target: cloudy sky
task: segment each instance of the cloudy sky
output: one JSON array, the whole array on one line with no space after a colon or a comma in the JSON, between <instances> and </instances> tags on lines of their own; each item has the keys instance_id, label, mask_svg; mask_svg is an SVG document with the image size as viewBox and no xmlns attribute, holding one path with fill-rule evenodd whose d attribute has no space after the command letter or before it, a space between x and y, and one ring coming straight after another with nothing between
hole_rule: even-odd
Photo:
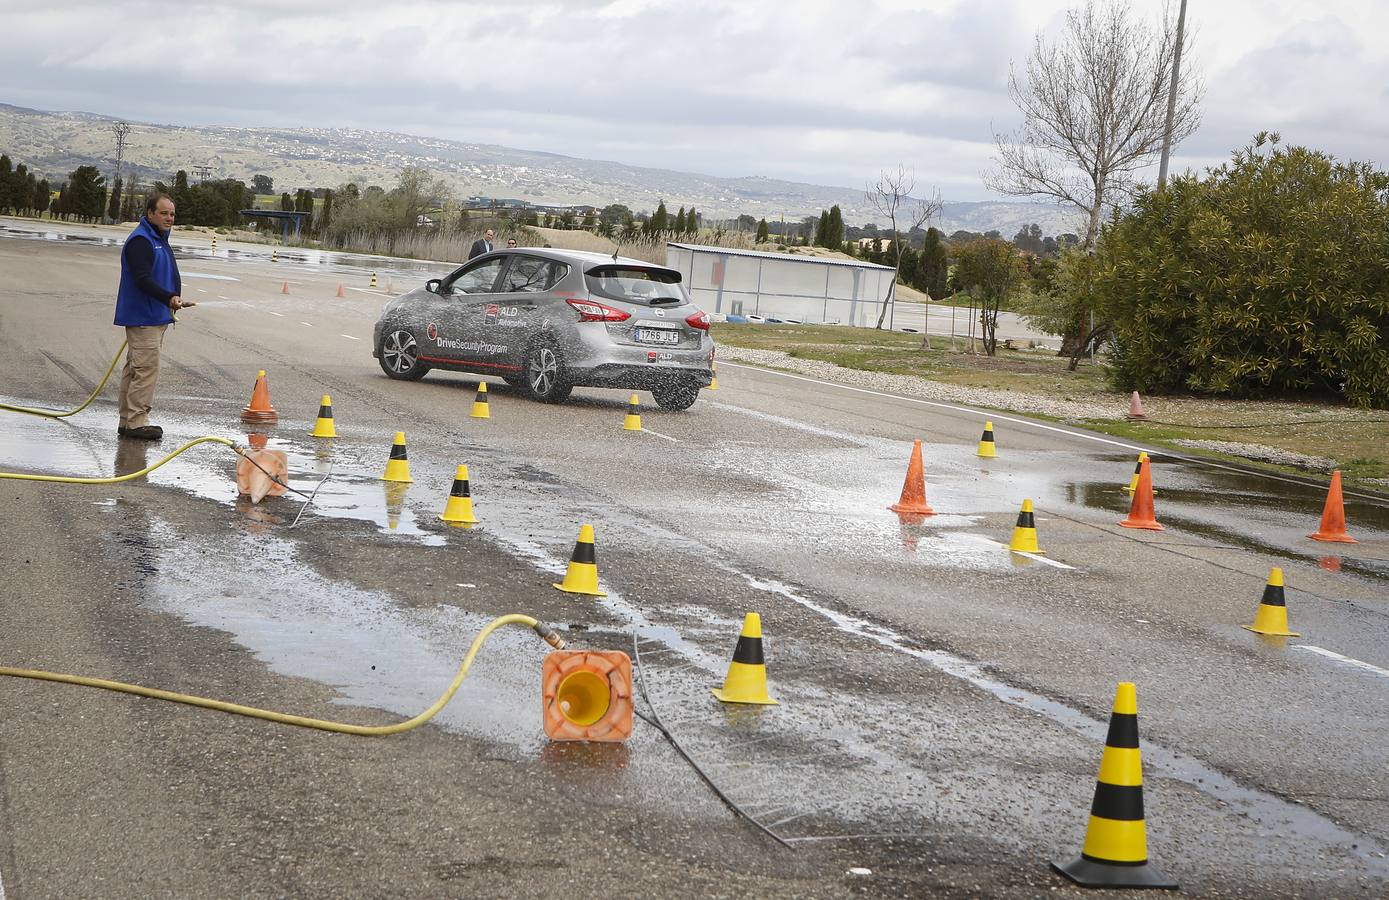
<instances>
[{"instance_id":1,"label":"cloudy sky","mask_svg":"<svg viewBox=\"0 0 1389 900\"><path fill-rule=\"evenodd\" d=\"M49 110L79 110L156 123L267 126L342 126L397 131L727 176L760 175L857 188L884 168L904 164L952 201L989 198L980 176L990 165L993 131L1013 129L1019 119L1005 92L1010 64L1023 62L1037 30L1056 29L1066 9L1083 0L896 0L766 3L747 0L590 0L489 2L345 0L99 0L0 0L0 102ZM1285 142L1307 144L1343 157L1389 163L1389 3L1377 0L1189 0L1188 25L1196 38L1191 58L1206 87L1202 129L1176 152L1174 169L1217 163L1259 129L1280 130ZM1136 11L1157 21L1163 0L1131 0Z\"/></svg>"}]
</instances>

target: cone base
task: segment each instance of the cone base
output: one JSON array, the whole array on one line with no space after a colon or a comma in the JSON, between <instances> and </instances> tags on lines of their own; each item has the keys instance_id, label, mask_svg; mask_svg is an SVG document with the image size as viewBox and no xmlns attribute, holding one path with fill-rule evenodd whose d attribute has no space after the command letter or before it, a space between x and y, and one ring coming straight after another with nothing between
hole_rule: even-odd
<instances>
[{"instance_id":1,"label":"cone base","mask_svg":"<svg viewBox=\"0 0 1389 900\"><path fill-rule=\"evenodd\" d=\"M590 590L568 587L560 583L552 583L553 588L569 593L600 597L606 597L607 593L600 590Z\"/></svg>"},{"instance_id":2,"label":"cone base","mask_svg":"<svg viewBox=\"0 0 1389 900\"><path fill-rule=\"evenodd\" d=\"M1095 862L1082 856L1066 864L1052 862L1051 867L1078 885L1089 887L1110 887L1163 889L1178 890L1178 883L1170 880L1158 869L1148 861L1138 865L1110 864Z\"/></svg>"},{"instance_id":3,"label":"cone base","mask_svg":"<svg viewBox=\"0 0 1389 900\"><path fill-rule=\"evenodd\" d=\"M1360 542L1345 533L1333 534L1327 534L1319 531L1306 536L1311 539L1323 542L1348 543L1354 544Z\"/></svg>"},{"instance_id":4,"label":"cone base","mask_svg":"<svg viewBox=\"0 0 1389 900\"><path fill-rule=\"evenodd\" d=\"M986 448L982 446L978 449L976 455L980 458L997 458L996 449L991 445Z\"/></svg>"},{"instance_id":5,"label":"cone base","mask_svg":"<svg viewBox=\"0 0 1389 900\"><path fill-rule=\"evenodd\" d=\"M1046 555L1045 551L1036 547L1030 547L1009 546L1009 551L1011 552L1022 553L1031 555L1042 556Z\"/></svg>"},{"instance_id":6,"label":"cone base","mask_svg":"<svg viewBox=\"0 0 1389 900\"><path fill-rule=\"evenodd\" d=\"M480 411L475 407L470 414L470 418L490 419L490 413L487 407L484 406Z\"/></svg>"},{"instance_id":7,"label":"cone base","mask_svg":"<svg viewBox=\"0 0 1389 900\"><path fill-rule=\"evenodd\" d=\"M323 428L315 427L315 429L309 433L311 437L320 438L336 438L337 435L333 427Z\"/></svg>"},{"instance_id":8,"label":"cone base","mask_svg":"<svg viewBox=\"0 0 1389 900\"><path fill-rule=\"evenodd\" d=\"M710 688L711 692L719 701L727 703L737 703L759 705L779 705L780 702L768 696L761 699L740 697L736 697L720 688Z\"/></svg>"},{"instance_id":9,"label":"cone base","mask_svg":"<svg viewBox=\"0 0 1389 900\"><path fill-rule=\"evenodd\" d=\"M935 515L934 510L925 503L910 503L906 504L902 503L896 503L889 506L888 509L897 513L902 514L929 516Z\"/></svg>"},{"instance_id":10,"label":"cone base","mask_svg":"<svg viewBox=\"0 0 1389 900\"><path fill-rule=\"evenodd\" d=\"M1125 519L1118 524L1122 527L1141 529L1155 531L1160 531L1165 530L1163 526L1156 522L1136 522Z\"/></svg>"},{"instance_id":11,"label":"cone base","mask_svg":"<svg viewBox=\"0 0 1389 900\"><path fill-rule=\"evenodd\" d=\"M474 517L466 517L448 516L441 513L438 517L440 521L452 524L480 524L480 520Z\"/></svg>"},{"instance_id":12,"label":"cone base","mask_svg":"<svg viewBox=\"0 0 1389 900\"><path fill-rule=\"evenodd\" d=\"M639 418L637 421L633 422L629 420L624 422L623 430L634 431L643 431Z\"/></svg>"},{"instance_id":13,"label":"cone base","mask_svg":"<svg viewBox=\"0 0 1389 900\"><path fill-rule=\"evenodd\" d=\"M248 407L243 409L241 416L242 421L259 423L270 422L276 422L278 419L278 414L273 410L267 411L253 410Z\"/></svg>"},{"instance_id":14,"label":"cone base","mask_svg":"<svg viewBox=\"0 0 1389 900\"><path fill-rule=\"evenodd\" d=\"M1272 636L1295 637L1300 637L1302 634L1289 631L1278 631L1261 629L1253 625L1242 625L1241 627L1254 633L1264 635Z\"/></svg>"}]
</instances>

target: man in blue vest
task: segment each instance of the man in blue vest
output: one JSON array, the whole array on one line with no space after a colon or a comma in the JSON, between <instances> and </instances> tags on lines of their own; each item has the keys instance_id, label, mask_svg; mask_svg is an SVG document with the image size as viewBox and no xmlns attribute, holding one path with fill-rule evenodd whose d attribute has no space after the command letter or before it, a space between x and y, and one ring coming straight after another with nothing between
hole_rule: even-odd
<instances>
[{"instance_id":1,"label":"man in blue vest","mask_svg":"<svg viewBox=\"0 0 1389 900\"><path fill-rule=\"evenodd\" d=\"M121 273L114 324L125 327L128 349L120 387L118 434L122 437L144 440L160 440L163 435L162 428L149 423L149 415L159 372L159 353L165 331L174 320L174 312L183 307L196 305L181 298L181 280L173 252L168 241L175 218L175 206L168 194L156 193L147 200L144 216L125 242L121 257Z\"/></svg>"}]
</instances>

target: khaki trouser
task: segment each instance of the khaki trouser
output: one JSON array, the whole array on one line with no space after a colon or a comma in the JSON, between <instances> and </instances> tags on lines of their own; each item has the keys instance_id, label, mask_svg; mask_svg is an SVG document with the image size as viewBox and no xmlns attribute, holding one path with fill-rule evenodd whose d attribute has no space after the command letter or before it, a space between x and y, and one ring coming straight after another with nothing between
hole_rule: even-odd
<instances>
[{"instance_id":1,"label":"khaki trouser","mask_svg":"<svg viewBox=\"0 0 1389 900\"><path fill-rule=\"evenodd\" d=\"M148 415L150 411L158 378L160 348L167 325L126 327L128 350L120 387L119 406L120 426L128 428L137 428L149 424Z\"/></svg>"}]
</instances>

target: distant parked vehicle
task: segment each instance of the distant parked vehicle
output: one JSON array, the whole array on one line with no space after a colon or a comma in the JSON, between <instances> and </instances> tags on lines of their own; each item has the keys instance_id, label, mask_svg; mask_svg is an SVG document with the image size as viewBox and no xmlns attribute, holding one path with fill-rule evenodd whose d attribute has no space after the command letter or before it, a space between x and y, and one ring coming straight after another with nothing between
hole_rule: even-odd
<instances>
[{"instance_id":1,"label":"distant parked vehicle","mask_svg":"<svg viewBox=\"0 0 1389 900\"><path fill-rule=\"evenodd\" d=\"M375 325L373 351L386 375L397 380L418 380L433 368L496 375L541 402L561 402L578 386L650 390L661 408L686 409L695 403L700 389L710 384L715 347L709 331L710 317L691 303L677 271L631 259L578 251L524 248L493 251L388 303Z\"/></svg>"}]
</instances>

